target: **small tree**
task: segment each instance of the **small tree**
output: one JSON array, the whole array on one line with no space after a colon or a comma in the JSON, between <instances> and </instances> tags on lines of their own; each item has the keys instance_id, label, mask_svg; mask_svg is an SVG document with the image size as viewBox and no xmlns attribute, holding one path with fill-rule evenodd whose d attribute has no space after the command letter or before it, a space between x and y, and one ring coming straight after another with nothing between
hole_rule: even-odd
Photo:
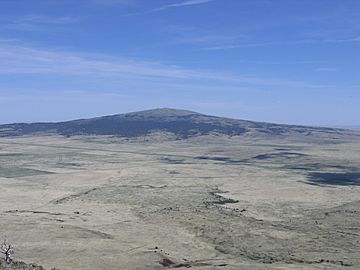
<instances>
[{"instance_id":1,"label":"small tree","mask_svg":"<svg viewBox=\"0 0 360 270\"><path fill-rule=\"evenodd\" d=\"M10 264L12 260L12 256L14 253L14 249L12 245L11 244L7 244L5 239L5 241L1 246L1 252L5 255L5 259L6 263Z\"/></svg>"}]
</instances>

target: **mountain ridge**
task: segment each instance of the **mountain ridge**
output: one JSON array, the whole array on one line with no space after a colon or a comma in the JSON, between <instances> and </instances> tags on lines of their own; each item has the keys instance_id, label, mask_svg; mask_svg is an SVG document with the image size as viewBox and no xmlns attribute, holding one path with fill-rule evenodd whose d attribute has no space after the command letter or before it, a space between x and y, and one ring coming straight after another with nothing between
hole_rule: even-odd
<instances>
[{"instance_id":1,"label":"mountain ridge","mask_svg":"<svg viewBox=\"0 0 360 270\"><path fill-rule=\"evenodd\" d=\"M98 117L58 122L13 123L0 125L0 136L16 136L47 133L45 134L57 134L66 136L85 135L111 135L123 137L136 137L149 135L153 132L168 132L172 133L179 139L216 133L231 136L238 136L252 134L263 134L275 136L278 135L300 134L308 136L314 133L324 133L333 134L346 133L351 132L343 129L323 127L314 127L297 125L279 124L236 119L207 115L192 111L168 108L158 108L148 110L103 116Z\"/></svg>"}]
</instances>

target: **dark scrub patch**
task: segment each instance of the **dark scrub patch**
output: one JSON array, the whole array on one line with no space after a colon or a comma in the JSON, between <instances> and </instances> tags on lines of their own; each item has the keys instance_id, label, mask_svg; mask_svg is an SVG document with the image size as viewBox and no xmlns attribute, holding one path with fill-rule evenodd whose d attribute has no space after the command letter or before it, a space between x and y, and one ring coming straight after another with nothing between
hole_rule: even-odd
<instances>
[{"instance_id":1,"label":"dark scrub patch","mask_svg":"<svg viewBox=\"0 0 360 270\"><path fill-rule=\"evenodd\" d=\"M308 182L309 184L318 185L329 185L350 186L360 186L360 172L342 173L327 173L316 172L308 174Z\"/></svg>"},{"instance_id":2,"label":"dark scrub patch","mask_svg":"<svg viewBox=\"0 0 360 270\"><path fill-rule=\"evenodd\" d=\"M254 157L253 158L253 159L262 160L270 159L275 158L297 158L301 157L306 156L306 154L295 152L281 152L277 153L271 153L261 154Z\"/></svg>"}]
</instances>

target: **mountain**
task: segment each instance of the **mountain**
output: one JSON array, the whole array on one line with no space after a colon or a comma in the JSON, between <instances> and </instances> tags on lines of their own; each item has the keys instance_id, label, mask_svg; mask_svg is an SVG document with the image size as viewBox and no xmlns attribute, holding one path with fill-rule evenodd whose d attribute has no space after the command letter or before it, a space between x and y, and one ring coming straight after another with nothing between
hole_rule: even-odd
<instances>
[{"instance_id":1,"label":"mountain","mask_svg":"<svg viewBox=\"0 0 360 270\"><path fill-rule=\"evenodd\" d=\"M83 135L112 135L126 137L135 137L148 135L154 132L165 132L174 134L178 138L186 138L196 136L211 134L222 134L230 136L243 135L264 135L275 136L296 134L306 136L319 134L330 136L353 133L342 129L275 124L233 119L206 115L191 111L163 108L150 110L121 114L62 122L50 123L19 123L0 125L0 136L15 136L35 134L58 134L66 136Z\"/></svg>"}]
</instances>

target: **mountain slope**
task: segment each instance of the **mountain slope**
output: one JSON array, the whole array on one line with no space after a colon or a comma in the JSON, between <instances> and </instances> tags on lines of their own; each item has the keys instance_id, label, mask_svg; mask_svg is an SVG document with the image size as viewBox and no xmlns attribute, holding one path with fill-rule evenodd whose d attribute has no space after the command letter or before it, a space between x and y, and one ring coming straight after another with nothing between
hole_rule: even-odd
<instances>
[{"instance_id":1,"label":"mountain slope","mask_svg":"<svg viewBox=\"0 0 360 270\"><path fill-rule=\"evenodd\" d=\"M53 123L20 123L0 125L0 136L14 136L34 134L58 134L66 136L83 135L113 135L127 137L135 137L147 135L156 131L173 133L178 138L184 138L215 133L222 134L230 136L255 134L272 135L282 135L299 134L308 136L317 133L332 135L352 132L344 130L329 128L322 128L275 124L232 119L206 115L190 111L162 108L160 109L148 110L144 111L85 119Z\"/></svg>"}]
</instances>

